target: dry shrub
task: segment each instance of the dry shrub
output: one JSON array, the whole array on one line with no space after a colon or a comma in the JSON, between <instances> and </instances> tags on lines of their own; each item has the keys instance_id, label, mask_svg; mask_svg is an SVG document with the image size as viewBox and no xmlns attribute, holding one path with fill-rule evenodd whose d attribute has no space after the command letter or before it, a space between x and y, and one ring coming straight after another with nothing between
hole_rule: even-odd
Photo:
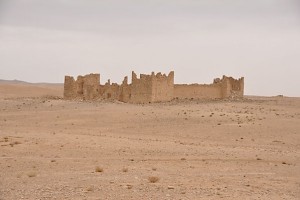
<instances>
[{"instance_id":1,"label":"dry shrub","mask_svg":"<svg viewBox=\"0 0 300 200\"><path fill-rule=\"evenodd\" d=\"M95 167L95 172L103 172L103 168L98 166Z\"/></svg>"},{"instance_id":2,"label":"dry shrub","mask_svg":"<svg viewBox=\"0 0 300 200\"><path fill-rule=\"evenodd\" d=\"M124 167L122 170L122 172L128 172L128 168Z\"/></svg>"},{"instance_id":3,"label":"dry shrub","mask_svg":"<svg viewBox=\"0 0 300 200\"><path fill-rule=\"evenodd\" d=\"M15 141L14 144L17 145L22 143L19 141Z\"/></svg>"},{"instance_id":4,"label":"dry shrub","mask_svg":"<svg viewBox=\"0 0 300 200\"><path fill-rule=\"evenodd\" d=\"M151 183L155 183L159 181L159 177L153 176L149 176L151 177L148 177L149 182Z\"/></svg>"}]
</instances>

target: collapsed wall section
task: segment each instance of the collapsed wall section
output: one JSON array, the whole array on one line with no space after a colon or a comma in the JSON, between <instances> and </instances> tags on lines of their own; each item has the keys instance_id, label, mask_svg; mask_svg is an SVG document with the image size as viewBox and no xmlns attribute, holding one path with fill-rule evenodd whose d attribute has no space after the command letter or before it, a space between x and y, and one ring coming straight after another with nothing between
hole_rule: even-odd
<instances>
[{"instance_id":1,"label":"collapsed wall section","mask_svg":"<svg viewBox=\"0 0 300 200\"><path fill-rule=\"evenodd\" d=\"M128 84L128 77L126 76L123 81L120 87L119 96L119 100L123 102L129 102L131 98L131 85Z\"/></svg>"},{"instance_id":2,"label":"collapsed wall section","mask_svg":"<svg viewBox=\"0 0 300 200\"><path fill-rule=\"evenodd\" d=\"M223 84L222 93L223 94L222 97L225 98L242 98L244 95L244 77L242 77L239 79L235 79L231 77L223 76L222 80L221 80Z\"/></svg>"},{"instance_id":3,"label":"collapsed wall section","mask_svg":"<svg viewBox=\"0 0 300 200\"><path fill-rule=\"evenodd\" d=\"M104 86L100 86L103 88L103 92L101 96L103 100L104 99L119 100L119 96L120 86L118 84L114 83L111 84L109 79L108 81Z\"/></svg>"}]
</instances>

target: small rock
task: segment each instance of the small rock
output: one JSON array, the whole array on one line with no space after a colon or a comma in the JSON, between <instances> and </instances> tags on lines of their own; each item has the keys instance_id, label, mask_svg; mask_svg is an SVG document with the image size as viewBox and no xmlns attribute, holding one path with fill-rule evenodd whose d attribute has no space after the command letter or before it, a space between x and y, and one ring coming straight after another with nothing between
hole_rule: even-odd
<instances>
[{"instance_id":1,"label":"small rock","mask_svg":"<svg viewBox=\"0 0 300 200\"><path fill-rule=\"evenodd\" d=\"M168 186L168 189L175 189L175 187L173 186Z\"/></svg>"}]
</instances>

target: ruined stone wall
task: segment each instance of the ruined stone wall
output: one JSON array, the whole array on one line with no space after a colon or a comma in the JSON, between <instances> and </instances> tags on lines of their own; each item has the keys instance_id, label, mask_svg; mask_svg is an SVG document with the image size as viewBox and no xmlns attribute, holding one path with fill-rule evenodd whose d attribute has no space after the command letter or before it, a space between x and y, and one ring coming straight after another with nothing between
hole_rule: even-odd
<instances>
[{"instance_id":1,"label":"ruined stone wall","mask_svg":"<svg viewBox=\"0 0 300 200\"><path fill-rule=\"evenodd\" d=\"M220 84L208 84L210 85L202 84L175 84L174 87L174 98L183 99L215 99L222 98L222 85Z\"/></svg>"},{"instance_id":2,"label":"ruined stone wall","mask_svg":"<svg viewBox=\"0 0 300 200\"><path fill-rule=\"evenodd\" d=\"M100 74L90 74L83 77L82 89L83 91L83 99L86 100L91 100L99 98L99 90L100 78Z\"/></svg>"},{"instance_id":3,"label":"ruined stone wall","mask_svg":"<svg viewBox=\"0 0 300 200\"><path fill-rule=\"evenodd\" d=\"M119 100L119 95L120 97L119 91L120 93L120 87L119 85L115 83L111 84L109 82L104 85L104 93L102 94L102 98L105 99L115 100Z\"/></svg>"},{"instance_id":4,"label":"ruined stone wall","mask_svg":"<svg viewBox=\"0 0 300 200\"><path fill-rule=\"evenodd\" d=\"M78 76L76 82L75 80L76 90L76 98L79 99L83 99L83 90L84 76Z\"/></svg>"},{"instance_id":5,"label":"ruined stone wall","mask_svg":"<svg viewBox=\"0 0 300 200\"><path fill-rule=\"evenodd\" d=\"M159 73L155 74L153 71L151 75L142 74L137 79L137 75L132 71L132 83L128 85L128 79L126 76L121 86L115 83L111 84L109 79L105 85L100 85L100 74L91 74L83 76L78 76L76 81L73 77L65 76L64 93L64 98L67 99L93 100L98 99L107 99L118 100L123 102L140 103L162 102L169 101L175 98L182 99L208 99L231 98L236 98L243 97L244 93L244 78L236 79L224 76L222 79L216 78L212 84L174 84L174 72L172 71L167 75Z\"/></svg>"},{"instance_id":6,"label":"ruined stone wall","mask_svg":"<svg viewBox=\"0 0 300 200\"><path fill-rule=\"evenodd\" d=\"M174 98L183 99L215 99L228 98L232 97L235 98L239 97L243 97L244 93L244 78L236 79L229 77L223 76L223 78L222 79L216 78L212 84L175 84L174 87Z\"/></svg>"},{"instance_id":7,"label":"ruined stone wall","mask_svg":"<svg viewBox=\"0 0 300 200\"><path fill-rule=\"evenodd\" d=\"M141 74L139 79L137 76L133 71L132 73L131 94L130 103L147 103L152 102L152 79L151 75L147 75Z\"/></svg>"},{"instance_id":8,"label":"ruined stone wall","mask_svg":"<svg viewBox=\"0 0 300 200\"><path fill-rule=\"evenodd\" d=\"M67 99L77 99L90 100L95 99L99 97L99 92L100 74L88 74L90 75L82 76L78 76L76 81L73 77L69 76L65 76L64 91L64 98Z\"/></svg>"},{"instance_id":9,"label":"ruined stone wall","mask_svg":"<svg viewBox=\"0 0 300 200\"><path fill-rule=\"evenodd\" d=\"M74 78L70 76L65 76L64 85L64 99L68 99L68 100L76 98L77 94L76 85Z\"/></svg>"},{"instance_id":10,"label":"ruined stone wall","mask_svg":"<svg viewBox=\"0 0 300 200\"><path fill-rule=\"evenodd\" d=\"M222 80L221 80L223 85L222 92L223 96L221 97L226 98L240 98L244 96L244 77L242 77L239 79L235 79L231 77L229 77L223 76Z\"/></svg>"},{"instance_id":11,"label":"ruined stone wall","mask_svg":"<svg viewBox=\"0 0 300 200\"><path fill-rule=\"evenodd\" d=\"M125 102L129 102L131 98L131 85L128 84L128 77L126 76L123 81L120 87L119 96L119 101Z\"/></svg>"},{"instance_id":12,"label":"ruined stone wall","mask_svg":"<svg viewBox=\"0 0 300 200\"><path fill-rule=\"evenodd\" d=\"M128 87L127 90L124 94L128 94L128 92L132 93L128 96L130 102L135 103L145 103L158 102L169 101L173 99L174 91L174 72L170 72L168 76L164 74L159 73L155 74L153 71L151 75L147 75L141 74L139 79L133 71L132 74L132 81L130 89ZM125 86L123 89L124 90Z\"/></svg>"},{"instance_id":13,"label":"ruined stone wall","mask_svg":"<svg viewBox=\"0 0 300 200\"><path fill-rule=\"evenodd\" d=\"M174 73L172 70L167 77L165 74L157 73L156 76L153 72L151 76L152 80L152 101L150 102L160 102L169 101L173 99L174 95Z\"/></svg>"}]
</instances>

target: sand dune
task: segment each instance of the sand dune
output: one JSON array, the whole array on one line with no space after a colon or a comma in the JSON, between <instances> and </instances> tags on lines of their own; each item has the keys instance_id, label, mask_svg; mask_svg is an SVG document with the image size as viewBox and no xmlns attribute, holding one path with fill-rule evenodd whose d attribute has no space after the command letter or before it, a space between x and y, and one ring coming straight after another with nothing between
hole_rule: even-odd
<instances>
[{"instance_id":1,"label":"sand dune","mask_svg":"<svg viewBox=\"0 0 300 200\"><path fill-rule=\"evenodd\" d=\"M238 101L191 101L138 105L120 103L67 101L49 98L45 95L62 96L62 85L1 83L0 91L0 199L296 199L300 198L300 99L283 97L251 97Z\"/></svg>"}]
</instances>

